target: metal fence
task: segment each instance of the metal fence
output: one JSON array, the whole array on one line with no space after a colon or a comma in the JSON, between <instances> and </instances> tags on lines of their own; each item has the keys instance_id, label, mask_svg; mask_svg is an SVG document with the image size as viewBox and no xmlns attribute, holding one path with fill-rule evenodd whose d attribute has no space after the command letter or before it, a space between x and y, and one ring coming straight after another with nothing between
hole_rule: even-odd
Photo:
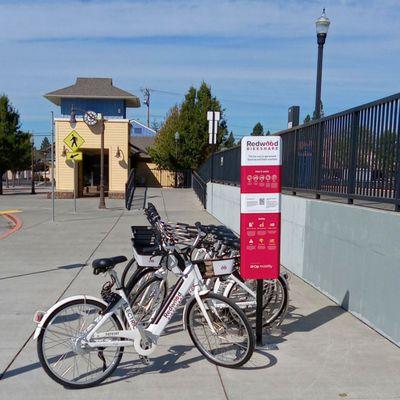
<instances>
[{"instance_id":1,"label":"metal fence","mask_svg":"<svg viewBox=\"0 0 400 400\"><path fill-rule=\"evenodd\" d=\"M302 192L312 193L318 198L322 195L346 198L350 205L355 199L394 204L396 211L400 211L400 93L394 95L329 116L314 122L276 133L282 137L283 144L282 175L282 188L293 193ZM205 182L211 180L227 184L240 184L240 147L236 146L230 149L218 152L201 166L198 173Z\"/></svg>"},{"instance_id":2,"label":"metal fence","mask_svg":"<svg viewBox=\"0 0 400 400\"><path fill-rule=\"evenodd\" d=\"M283 161L282 188L294 191L305 191L315 193L316 196L325 195L347 198L349 204L356 199L395 204L396 211L400 209L400 168L399 136L400 92L398 94L323 118L310 124L304 125L285 131L279 132L283 141Z\"/></svg>"},{"instance_id":3,"label":"metal fence","mask_svg":"<svg viewBox=\"0 0 400 400\"><path fill-rule=\"evenodd\" d=\"M240 185L240 146L235 146L235 147L217 152L207 159L205 163L201 166L197 172L205 182L212 180L216 182L227 184L236 185Z\"/></svg>"}]
</instances>

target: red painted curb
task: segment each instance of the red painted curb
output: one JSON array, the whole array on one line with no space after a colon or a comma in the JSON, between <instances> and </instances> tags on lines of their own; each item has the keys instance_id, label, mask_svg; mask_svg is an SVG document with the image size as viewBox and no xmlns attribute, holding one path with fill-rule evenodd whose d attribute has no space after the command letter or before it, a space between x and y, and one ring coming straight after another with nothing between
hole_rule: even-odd
<instances>
[{"instance_id":1,"label":"red painted curb","mask_svg":"<svg viewBox=\"0 0 400 400\"><path fill-rule=\"evenodd\" d=\"M0 236L0 240L7 238L7 237L16 232L22 227L22 220L16 216L12 214L2 214L2 216L13 224L14 224L14 226L2 235Z\"/></svg>"}]
</instances>

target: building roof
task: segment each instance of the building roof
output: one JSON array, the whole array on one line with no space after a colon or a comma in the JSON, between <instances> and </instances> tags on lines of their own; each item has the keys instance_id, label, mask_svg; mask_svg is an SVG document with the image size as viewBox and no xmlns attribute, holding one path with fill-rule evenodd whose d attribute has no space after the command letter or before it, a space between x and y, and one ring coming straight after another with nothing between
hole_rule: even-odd
<instances>
[{"instance_id":1,"label":"building roof","mask_svg":"<svg viewBox=\"0 0 400 400\"><path fill-rule=\"evenodd\" d=\"M153 136L130 136L129 143L133 152L133 153L138 155L142 158L145 158L150 159L151 157L149 154L147 149L153 145L155 141L155 137Z\"/></svg>"},{"instance_id":2,"label":"building roof","mask_svg":"<svg viewBox=\"0 0 400 400\"><path fill-rule=\"evenodd\" d=\"M141 122L135 119L131 119L130 121L132 124L132 122L140 126L149 131L153 134L157 134L157 132L153 129L147 126Z\"/></svg>"},{"instance_id":3,"label":"building roof","mask_svg":"<svg viewBox=\"0 0 400 400\"><path fill-rule=\"evenodd\" d=\"M126 107L140 107L140 101L138 97L128 92L114 86L111 78L88 78L78 77L74 85L73 85L45 94L44 97L60 107L62 98L79 98L102 99L114 99L125 100Z\"/></svg>"}]
</instances>

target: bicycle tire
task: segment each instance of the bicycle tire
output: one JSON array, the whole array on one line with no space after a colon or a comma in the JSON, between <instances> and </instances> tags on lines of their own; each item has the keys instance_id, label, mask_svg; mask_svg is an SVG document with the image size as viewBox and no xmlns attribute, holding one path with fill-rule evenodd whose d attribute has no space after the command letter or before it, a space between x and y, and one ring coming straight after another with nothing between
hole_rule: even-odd
<instances>
[{"instance_id":1,"label":"bicycle tire","mask_svg":"<svg viewBox=\"0 0 400 400\"><path fill-rule=\"evenodd\" d=\"M146 281L139 289L136 293L134 297L130 300L130 304L134 313L136 320L138 320L146 327L152 322L150 319L151 316L154 315L155 311L158 311L163 304L165 300L167 294L164 285L163 295L160 302L156 303L157 308L152 308L151 310L147 310L146 314L142 315L139 314L139 310L147 307L147 305L141 304L139 309L138 302L142 294L149 296L149 301L154 300L157 293L151 292L146 294L146 291L156 282L156 286L163 283L163 279L158 277L154 276ZM149 319L146 321L143 320L147 315Z\"/></svg>"},{"instance_id":2,"label":"bicycle tire","mask_svg":"<svg viewBox=\"0 0 400 400\"><path fill-rule=\"evenodd\" d=\"M132 272L132 277L137 272L138 268L137 263L135 258L133 256L126 265L121 276L121 283L122 287L125 287L126 279L133 265L135 268Z\"/></svg>"},{"instance_id":3,"label":"bicycle tire","mask_svg":"<svg viewBox=\"0 0 400 400\"><path fill-rule=\"evenodd\" d=\"M37 350L40 362L47 375L53 380L67 388L74 389L82 389L96 386L112 375L112 374L118 366L122 357L124 348L122 347L116 348L117 355L111 366L98 378L88 383L78 384L79 383L74 383L61 379L61 377L52 371L47 362L44 353L46 351L43 347L43 343L46 331L49 325L57 316L60 312L69 307L76 305L85 304L93 305L97 307L103 312L107 306L98 301L90 299L76 299L78 300L73 300L62 305L54 310L43 325L42 329L37 341ZM123 330L122 324L114 313L111 318L119 330ZM90 364L90 357L89 362Z\"/></svg>"},{"instance_id":4,"label":"bicycle tire","mask_svg":"<svg viewBox=\"0 0 400 400\"><path fill-rule=\"evenodd\" d=\"M282 300L278 309L278 310L273 313L270 317L266 319L264 315L265 311L268 306L271 299L263 305L263 327L267 327L272 325L275 322L280 319L285 312L286 311L289 299L289 293L287 285L285 279L280 276L276 280L282 291ZM230 299L233 299L232 293L238 283L234 282L231 286L227 295ZM254 311L245 313L248 319L252 319L255 315L255 309ZM242 278L240 278L242 282L244 282Z\"/></svg>"},{"instance_id":5,"label":"bicycle tire","mask_svg":"<svg viewBox=\"0 0 400 400\"><path fill-rule=\"evenodd\" d=\"M146 268L139 268L131 278L125 288L125 291L128 298L135 296L135 287L136 291L140 289L140 285L143 285L146 281L151 279L155 274L157 270L152 267ZM168 284L164 279L165 290L166 294L168 290Z\"/></svg>"},{"instance_id":6,"label":"bicycle tire","mask_svg":"<svg viewBox=\"0 0 400 400\"><path fill-rule=\"evenodd\" d=\"M198 339L194 331L194 326L192 326L191 318L193 309L194 306L198 305L196 300L194 297L187 307L187 311L185 315L185 322L192 341L199 351L207 360L216 365L229 368L237 368L248 362L252 355L255 347L255 341L252 329L244 313L232 300L218 294L209 291L205 296L201 296L202 300L213 299L228 304L231 309L233 309L236 316L231 315L236 321L237 317L241 322L246 331L248 342L247 350L244 357L238 361L233 363L225 363L218 360L215 356L205 349Z\"/></svg>"}]
</instances>

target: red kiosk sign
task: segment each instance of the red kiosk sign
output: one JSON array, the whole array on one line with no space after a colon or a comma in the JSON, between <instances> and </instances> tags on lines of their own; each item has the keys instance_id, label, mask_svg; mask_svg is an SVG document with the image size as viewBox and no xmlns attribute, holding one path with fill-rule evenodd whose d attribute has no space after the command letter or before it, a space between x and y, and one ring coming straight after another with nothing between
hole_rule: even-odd
<instances>
[{"instance_id":1,"label":"red kiosk sign","mask_svg":"<svg viewBox=\"0 0 400 400\"><path fill-rule=\"evenodd\" d=\"M242 139L241 144L241 210L240 227L241 249L241 274L244 279L277 279L280 271L280 203L281 181L281 138L277 136L267 136L263 137L247 136Z\"/></svg>"}]
</instances>

